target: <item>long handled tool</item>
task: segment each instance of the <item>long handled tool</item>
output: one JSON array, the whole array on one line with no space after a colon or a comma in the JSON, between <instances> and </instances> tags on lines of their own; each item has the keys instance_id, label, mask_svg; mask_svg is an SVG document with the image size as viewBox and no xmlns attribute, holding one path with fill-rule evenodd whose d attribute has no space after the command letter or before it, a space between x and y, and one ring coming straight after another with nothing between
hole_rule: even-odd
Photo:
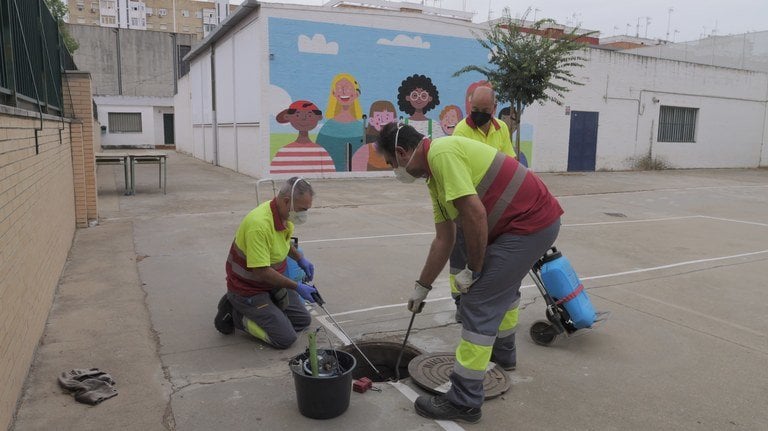
<instances>
[{"instance_id":1,"label":"long handled tool","mask_svg":"<svg viewBox=\"0 0 768 431\"><path fill-rule=\"evenodd\" d=\"M312 297L315 301L326 314L333 323L351 343L354 347L368 364L376 373L382 380L387 380L356 344L353 340L336 321L324 306L325 302L318 292L312 293Z\"/></svg>"},{"instance_id":2,"label":"long handled tool","mask_svg":"<svg viewBox=\"0 0 768 431\"><path fill-rule=\"evenodd\" d=\"M417 312L415 310L412 314L406 333L395 367L395 381L400 381L400 368L399 368L407 341ZM423 301L418 311L422 311L424 304Z\"/></svg>"}]
</instances>

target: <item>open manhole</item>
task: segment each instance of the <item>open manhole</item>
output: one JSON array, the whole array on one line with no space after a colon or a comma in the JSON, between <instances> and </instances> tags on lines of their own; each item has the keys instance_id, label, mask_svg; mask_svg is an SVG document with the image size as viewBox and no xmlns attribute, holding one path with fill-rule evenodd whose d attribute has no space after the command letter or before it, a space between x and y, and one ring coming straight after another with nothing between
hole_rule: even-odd
<instances>
[{"instance_id":1,"label":"open manhole","mask_svg":"<svg viewBox=\"0 0 768 431\"><path fill-rule=\"evenodd\" d=\"M403 343L380 341L364 341L356 344L360 349L382 375L380 377L352 345L346 346L340 350L344 351L354 356L357 361L357 365L352 374L353 379L358 379L362 377L367 377L375 382L380 382L395 378L395 366ZM399 367L401 379L409 376L409 371L408 364L415 358L423 353L415 347L410 345L406 345L403 354Z\"/></svg>"},{"instance_id":2,"label":"open manhole","mask_svg":"<svg viewBox=\"0 0 768 431\"><path fill-rule=\"evenodd\" d=\"M431 353L421 355L413 359L408 366L411 379L425 390L438 394L445 394L450 388L451 383L449 377L454 367L455 359L455 353ZM506 373L493 362L489 362L484 378L483 384L485 399L495 398L506 392L510 387L510 380Z\"/></svg>"}]
</instances>

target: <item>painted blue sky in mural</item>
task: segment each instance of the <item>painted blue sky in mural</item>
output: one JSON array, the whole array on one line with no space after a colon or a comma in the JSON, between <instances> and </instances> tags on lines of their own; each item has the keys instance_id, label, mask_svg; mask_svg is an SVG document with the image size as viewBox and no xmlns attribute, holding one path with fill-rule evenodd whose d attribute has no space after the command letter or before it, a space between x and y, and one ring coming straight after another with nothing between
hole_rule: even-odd
<instances>
[{"instance_id":1,"label":"painted blue sky in mural","mask_svg":"<svg viewBox=\"0 0 768 431\"><path fill-rule=\"evenodd\" d=\"M438 89L440 105L425 114L436 121L441 109L453 103L465 111L464 100L467 87L473 82L483 79L482 74L472 73L452 78L453 73L465 65L487 63L489 53L472 38L450 37L408 32L277 18L269 18L270 55L270 84L285 91L292 101L303 99L313 102L325 113L327 108L331 81L336 74L345 72L353 75L360 84L361 91L360 100L363 112L367 114L370 106L375 100L388 100L397 107L398 88L404 78L417 73L429 76ZM294 132L290 125L278 124L272 117L272 132ZM278 112L288 106L272 106L271 111ZM285 104L287 100L273 100L273 103Z\"/></svg>"}]
</instances>

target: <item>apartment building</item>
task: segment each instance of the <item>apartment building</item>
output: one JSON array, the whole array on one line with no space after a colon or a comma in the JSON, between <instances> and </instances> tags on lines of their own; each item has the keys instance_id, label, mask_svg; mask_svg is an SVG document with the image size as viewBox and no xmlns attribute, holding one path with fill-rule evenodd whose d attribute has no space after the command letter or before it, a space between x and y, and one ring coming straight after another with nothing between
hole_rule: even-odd
<instances>
[{"instance_id":1,"label":"apartment building","mask_svg":"<svg viewBox=\"0 0 768 431\"><path fill-rule=\"evenodd\" d=\"M195 35L198 41L206 36L235 9L236 5L230 5L228 0L201 1L195 0L146 0L142 1L124 0L68 0L69 11L68 22L72 24L89 25L107 27L157 31Z\"/></svg>"}]
</instances>

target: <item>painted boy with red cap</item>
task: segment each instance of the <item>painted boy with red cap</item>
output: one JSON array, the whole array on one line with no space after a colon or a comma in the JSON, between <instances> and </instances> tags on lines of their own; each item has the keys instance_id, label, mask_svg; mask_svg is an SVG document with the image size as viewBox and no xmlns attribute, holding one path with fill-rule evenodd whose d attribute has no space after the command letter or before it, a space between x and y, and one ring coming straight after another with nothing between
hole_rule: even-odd
<instances>
[{"instance_id":1,"label":"painted boy with red cap","mask_svg":"<svg viewBox=\"0 0 768 431\"><path fill-rule=\"evenodd\" d=\"M322 113L314 103L304 100L299 100L294 102L286 109L277 114L276 119L280 124L290 123L299 133L295 141L281 148L272 160L270 168L270 174L287 174L335 172L335 166L328 152L322 147L313 142L309 137L309 131L315 129L322 118Z\"/></svg>"}]
</instances>

